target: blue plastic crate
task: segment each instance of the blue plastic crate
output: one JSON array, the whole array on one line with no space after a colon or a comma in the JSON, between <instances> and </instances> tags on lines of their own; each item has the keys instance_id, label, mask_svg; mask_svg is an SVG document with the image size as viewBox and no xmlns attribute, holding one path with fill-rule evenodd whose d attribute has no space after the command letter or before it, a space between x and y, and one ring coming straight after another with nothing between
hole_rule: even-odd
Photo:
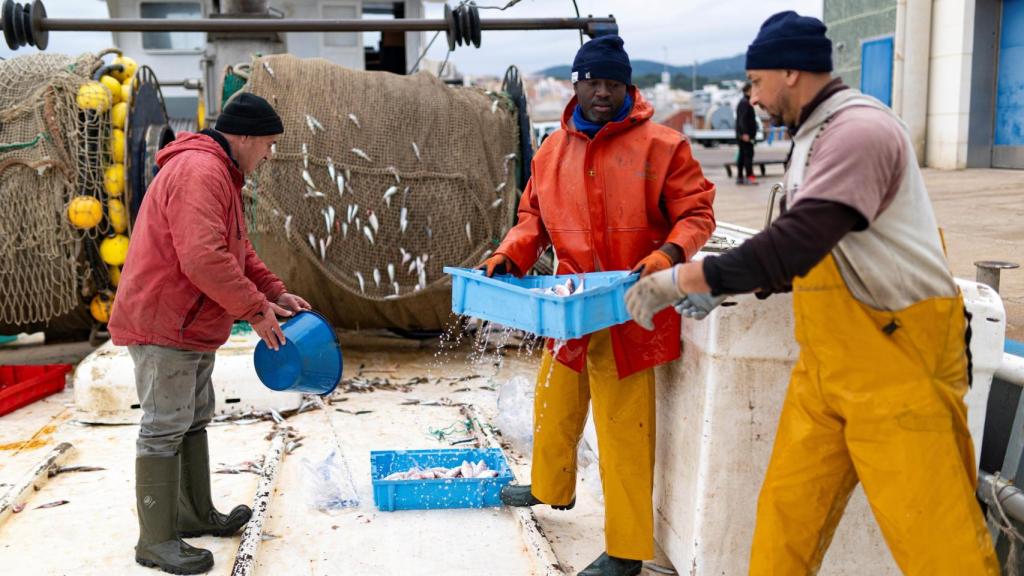
<instances>
[{"instance_id":1,"label":"blue plastic crate","mask_svg":"<svg viewBox=\"0 0 1024 576\"><path fill-rule=\"evenodd\" d=\"M625 305L625 293L639 277L626 271L599 272L580 275L530 276L520 278L510 275L487 277L479 270L445 267L444 271L452 276L452 309L455 313L478 318L527 331L544 337L570 340L631 320ZM584 279L584 290L566 297L530 292L535 288L545 288L564 283L567 278Z\"/></svg>"},{"instance_id":2,"label":"blue plastic crate","mask_svg":"<svg viewBox=\"0 0 1024 576\"><path fill-rule=\"evenodd\" d=\"M501 506L499 495L501 488L514 478L500 449L436 449L432 450L371 451L371 474L375 504L381 511L494 507ZM489 469L499 472L496 478L463 478L420 480L382 480L393 472L404 471L416 466L422 468L443 467L450 468L458 466L464 461L476 462L484 459Z\"/></svg>"}]
</instances>

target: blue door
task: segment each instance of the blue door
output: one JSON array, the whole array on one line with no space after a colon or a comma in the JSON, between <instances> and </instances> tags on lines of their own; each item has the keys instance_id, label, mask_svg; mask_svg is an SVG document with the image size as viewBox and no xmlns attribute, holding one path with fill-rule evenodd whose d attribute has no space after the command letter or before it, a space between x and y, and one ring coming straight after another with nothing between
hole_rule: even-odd
<instances>
[{"instance_id":1,"label":"blue door","mask_svg":"<svg viewBox=\"0 0 1024 576\"><path fill-rule=\"evenodd\" d=\"M997 167L1016 168L1024 168L1024 0L1003 0L999 48L995 121L994 132L993 165Z\"/></svg>"},{"instance_id":2,"label":"blue door","mask_svg":"<svg viewBox=\"0 0 1024 576\"><path fill-rule=\"evenodd\" d=\"M873 96L888 106L891 106L892 96L893 57L894 45L893 36L862 42L860 92Z\"/></svg>"}]
</instances>

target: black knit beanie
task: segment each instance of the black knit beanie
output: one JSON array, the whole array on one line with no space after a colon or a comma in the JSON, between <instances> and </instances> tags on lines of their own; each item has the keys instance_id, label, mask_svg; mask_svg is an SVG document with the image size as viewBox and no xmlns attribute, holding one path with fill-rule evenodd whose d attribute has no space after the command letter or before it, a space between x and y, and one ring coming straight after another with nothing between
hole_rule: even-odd
<instances>
[{"instance_id":1,"label":"black knit beanie","mask_svg":"<svg viewBox=\"0 0 1024 576\"><path fill-rule=\"evenodd\" d=\"M817 18L802 16L790 10L773 15L764 22L755 40L748 48L746 55L746 70L784 69L814 72L829 72L833 70L831 41L826 35L827 27Z\"/></svg>"},{"instance_id":2,"label":"black knit beanie","mask_svg":"<svg viewBox=\"0 0 1024 576\"><path fill-rule=\"evenodd\" d=\"M575 57L571 72L572 83L589 79L600 79L616 81L627 85L631 85L631 66L629 57L623 47L624 43L623 39L617 35L604 35L593 39L587 42L580 48Z\"/></svg>"},{"instance_id":3,"label":"black knit beanie","mask_svg":"<svg viewBox=\"0 0 1024 576\"><path fill-rule=\"evenodd\" d=\"M255 136L277 135L283 133L284 129L281 119L268 101L254 94L243 91L232 98L222 111L217 120L215 127L217 131L227 134Z\"/></svg>"}]
</instances>

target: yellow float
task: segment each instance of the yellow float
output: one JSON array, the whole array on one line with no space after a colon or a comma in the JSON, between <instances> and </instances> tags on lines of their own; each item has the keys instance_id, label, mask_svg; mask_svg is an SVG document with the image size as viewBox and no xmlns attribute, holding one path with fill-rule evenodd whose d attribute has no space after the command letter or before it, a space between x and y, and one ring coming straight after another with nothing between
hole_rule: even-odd
<instances>
[{"instance_id":1,"label":"yellow float","mask_svg":"<svg viewBox=\"0 0 1024 576\"><path fill-rule=\"evenodd\" d=\"M117 129L113 129L108 144L108 153L113 161L118 163L123 162L125 150L125 134L123 130Z\"/></svg>"},{"instance_id":2,"label":"yellow float","mask_svg":"<svg viewBox=\"0 0 1024 576\"><path fill-rule=\"evenodd\" d=\"M124 130L128 111L128 103L121 101L113 106L111 112L111 123L114 128ZM119 84L118 94L121 95L120 86Z\"/></svg>"},{"instance_id":3,"label":"yellow float","mask_svg":"<svg viewBox=\"0 0 1024 576\"><path fill-rule=\"evenodd\" d=\"M90 312L92 316L97 322L106 324L109 321L114 301L114 296L107 293L100 293L94 296L90 304Z\"/></svg>"},{"instance_id":4,"label":"yellow float","mask_svg":"<svg viewBox=\"0 0 1024 576\"><path fill-rule=\"evenodd\" d=\"M115 163L106 168L104 174L104 189L108 196L116 198L121 196L125 187L125 176L123 164L119 163Z\"/></svg>"},{"instance_id":5,"label":"yellow float","mask_svg":"<svg viewBox=\"0 0 1024 576\"><path fill-rule=\"evenodd\" d=\"M100 83L110 91L112 98L112 104L116 105L117 103L121 101L121 83L111 76L107 75L103 75L100 79Z\"/></svg>"},{"instance_id":6,"label":"yellow float","mask_svg":"<svg viewBox=\"0 0 1024 576\"><path fill-rule=\"evenodd\" d=\"M112 71L112 74L118 81L123 83L126 80L131 78L137 70L138 66L137 62L131 58L123 55L119 55L111 62L116 65L120 63L124 68L122 72Z\"/></svg>"},{"instance_id":7,"label":"yellow float","mask_svg":"<svg viewBox=\"0 0 1024 576\"><path fill-rule=\"evenodd\" d=\"M120 200L114 199L108 200L108 219L112 228L119 234L124 233L127 229L127 225L128 221L127 214L124 204Z\"/></svg>"},{"instance_id":8,"label":"yellow float","mask_svg":"<svg viewBox=\"0 0 1024 576\"><path fill-rule=\"evenodd\" d=\"M110 282L115 287L119 285L121 274L121 268L117 266L109 266L108 271Z\"/></svg>"},{"instance_id":9,"label":"yellow float","mask_svg":"<svg viewBox=\"0 0 1024 576\"><path fill-rule=\"evenodd\" d=\"M94 81L90 81L81 85L78 91L76 99L78 107L85 110L94 110L101 113L105 112L111 107L111 94L107 88L99 82Z\"/></svg>"},{"instance_id":10,"label":"yellow float","mask_svg":"<svg viewBox=\"0 0 1024 576\"><path fill-rule=\"evenodd\" d=\"M126 235L119 234L105 238L101 243L100 248L100 258L107 264L113 266L119 266L123 264L127 255L129 244L129 240Z\"/></svg>"},{"instance_id":11,"label":"yellow float","mask_svg":"<svg viewBox=\"0 0 1024 576\"><path fill-rule=\"evenodd\" d=\"M102 206L99 200L95 197L84 195L80 195L72 199L68 206L68 217L73 226L80 229L87 229L92 228L99 224L102 218Z\"/></svg>"}]
</instances>

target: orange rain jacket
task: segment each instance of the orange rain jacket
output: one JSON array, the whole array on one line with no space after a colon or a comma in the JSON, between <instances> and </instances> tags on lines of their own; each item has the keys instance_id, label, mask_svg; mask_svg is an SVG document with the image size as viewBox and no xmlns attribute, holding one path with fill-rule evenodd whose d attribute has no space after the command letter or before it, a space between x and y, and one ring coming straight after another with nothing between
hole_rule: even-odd
<instances>
[{"instance_id":1,"label":"orange rain jacket","mask_svg":"<svg viewBox=\"0 0 1024 576\"><path fill-rule=\"evenodd\" d=\"M510 230L496 252L510 258L518 273L529 270L549 244L553 246L558 259L558 274L632 269L645 257L668 241L680 247L687 261L707 242L715 227L712 205L716 187L704 177L700 165L692 156L690 144L680 133L650 121L654 109L633 86L629 88L635 104L626 120L606 124L592 140L574 128L571 118L578 101L574 97L563 112L562 129L550 135L533 159L531 176L518 207L518 224ZM668 308L655 316L655 331L647 331L632 321L610 328L619 378L679 358L681 318L673 309ZM579 372L584 366L588 337L568 342L560 350L557 360Z\"/></svg>"}]
</instances>

